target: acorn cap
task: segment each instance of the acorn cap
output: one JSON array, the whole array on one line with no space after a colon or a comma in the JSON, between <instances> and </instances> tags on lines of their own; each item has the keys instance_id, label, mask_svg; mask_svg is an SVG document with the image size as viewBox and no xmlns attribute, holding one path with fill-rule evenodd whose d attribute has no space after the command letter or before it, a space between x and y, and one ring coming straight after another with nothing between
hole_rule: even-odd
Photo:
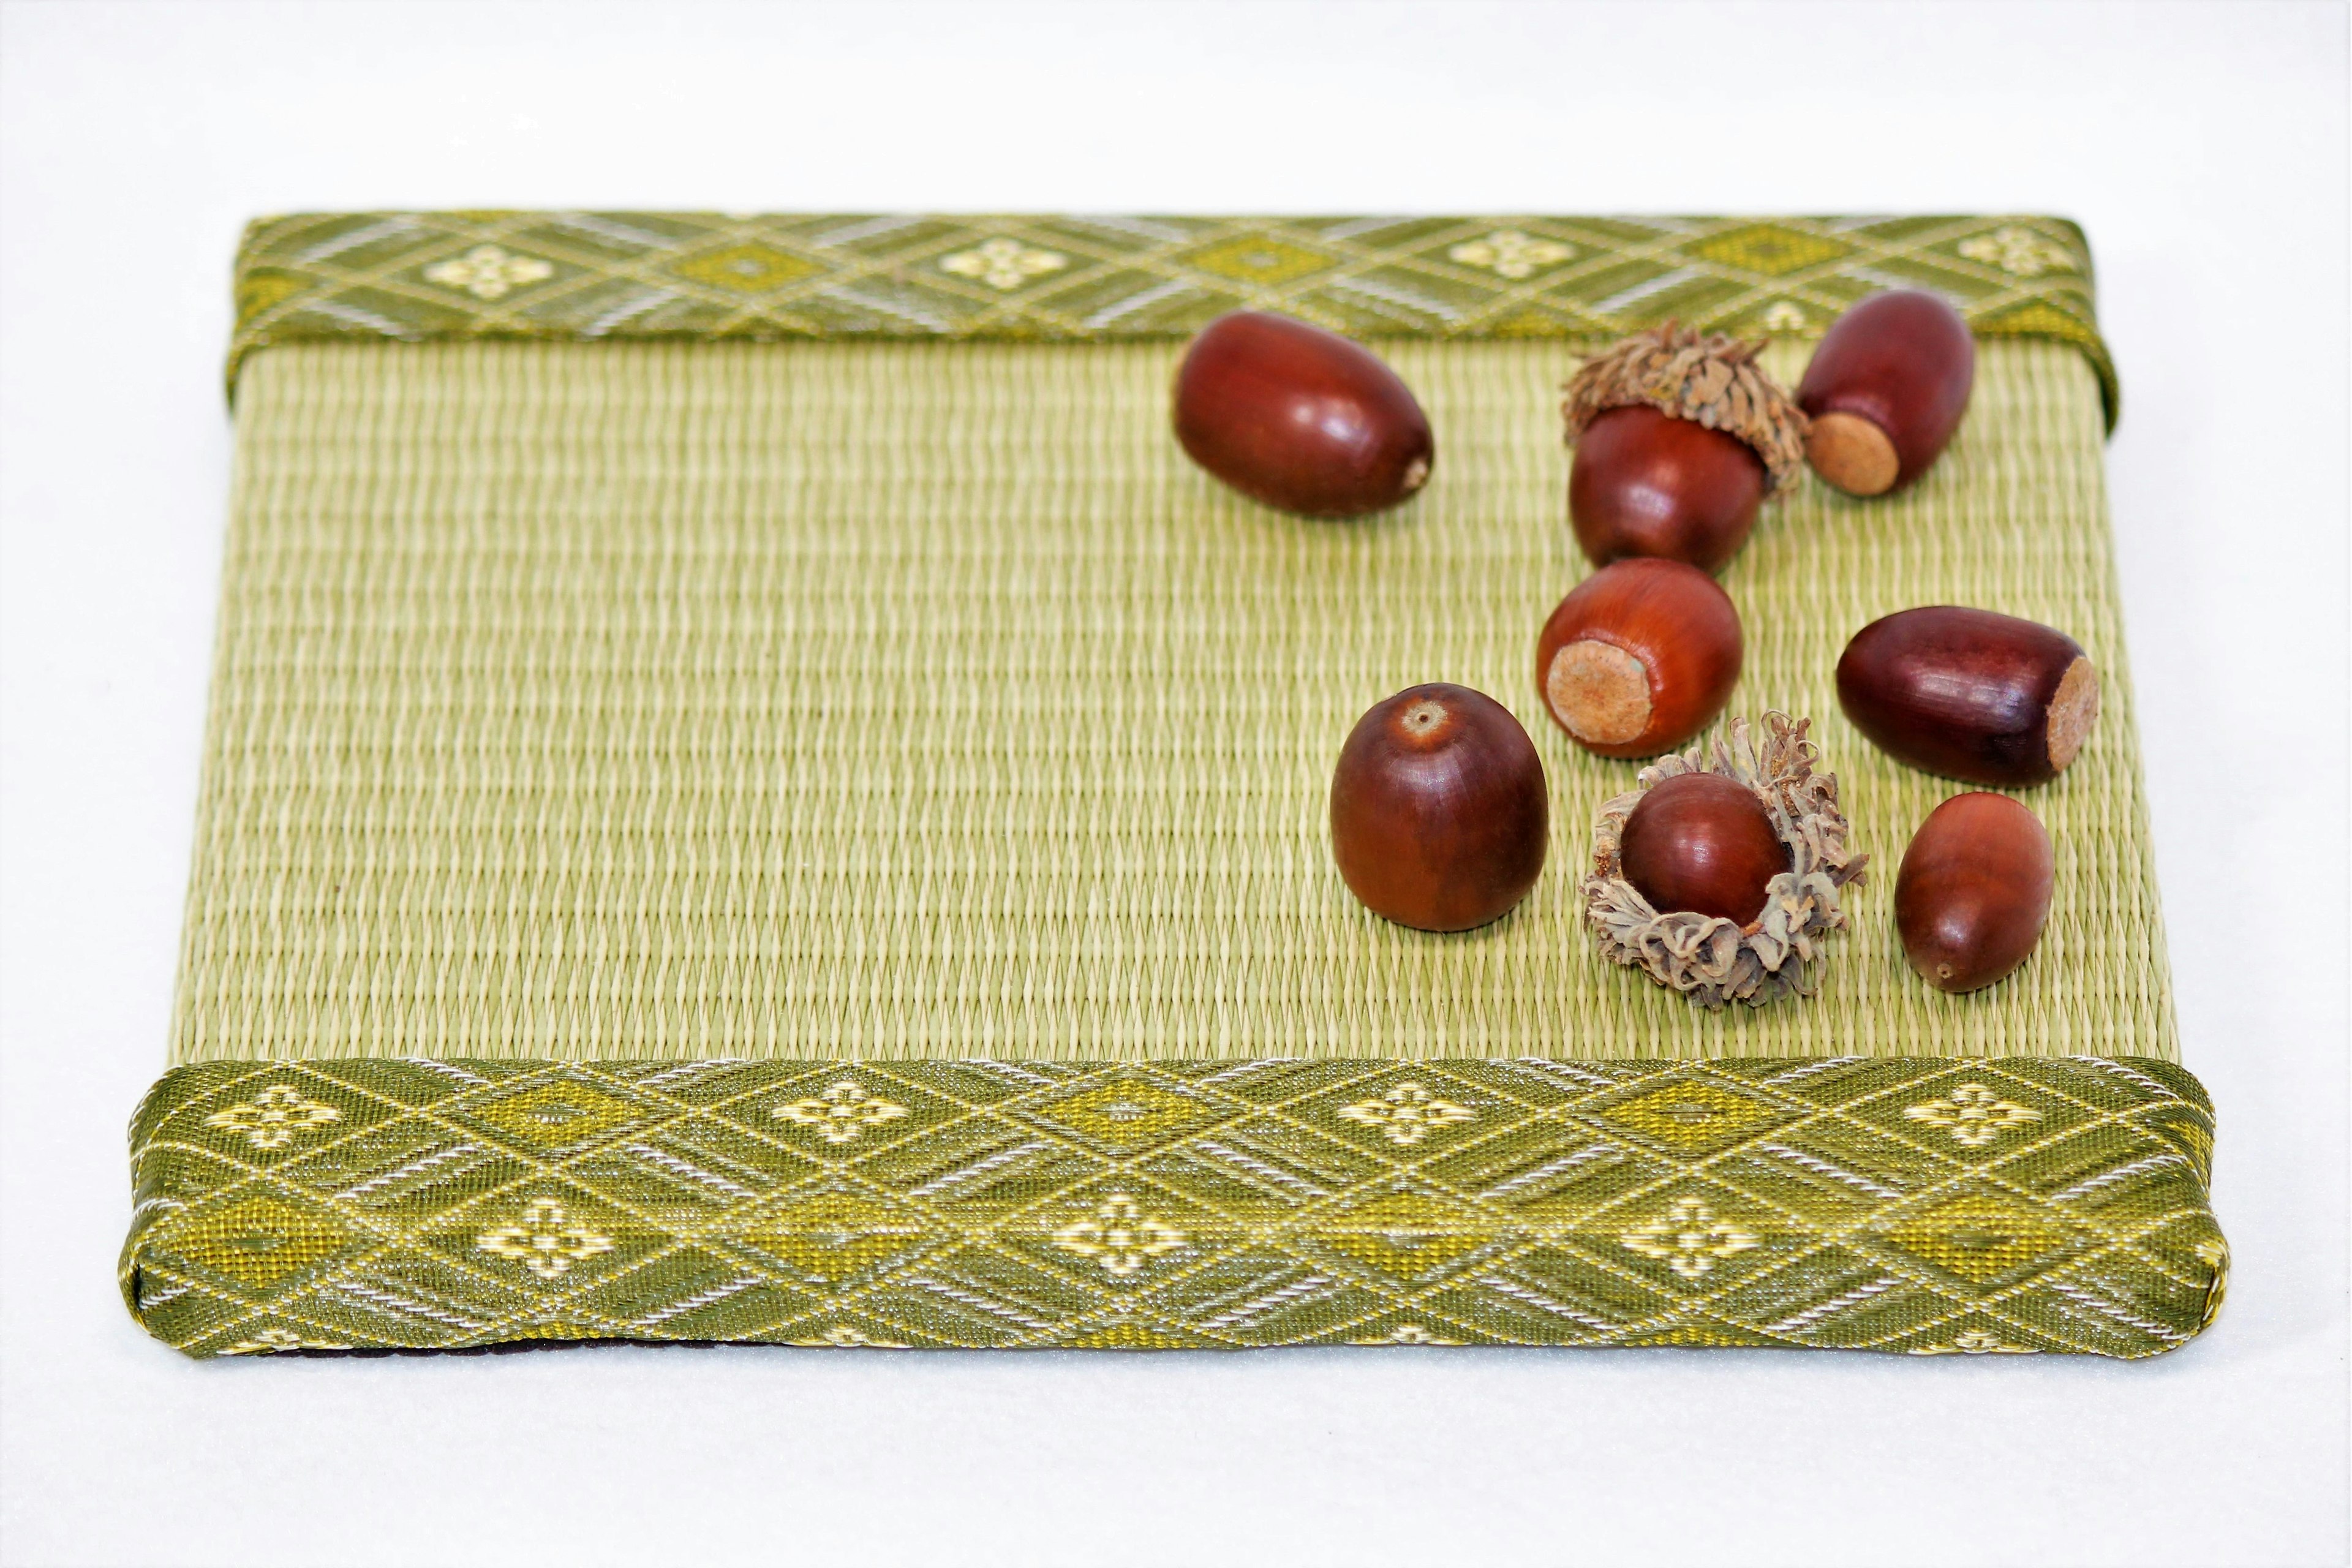
<instances>
[{"instance_id":1,"label":"acorn cap","mask_svg":"<svg viewBox=\"0 0 2352 1568\"><path fill-rule=\"evenodd\" d=\"M1835 775L1812 771L1817 751L1804 739L1811 721L1768 711L1760 742L1745 719L1728 720L1723 737L1680 755L1666 755L1639 773L1636 789L1606 803L1596 823L1591 874L1582 886L1588 919L1608 960L1640 969L1656 982L1716 1009L1737 1000L1756 1007L1787 994L1811 994L1817 988L1826 934L1845 923L1837 900L1840 889L1862 881L1867 857L1848 853L1849 821L1837 807ZM1625 822L1648 789L1666 778L1700 771L1727 776L1756 792L1791 858L1791 868L1769 881L1764 910L1748 925L1688 910L1660 913L1622 875L1621 844Z\"/></svg>"},{"instance_id":2,"label":"acorn cap","mask_svg":"<svg viewBox=\"0 0 2352 1568\"><path fill-rule=\"evenodd\" d=\"M1571 446L1599 415L1622 406L1644 405L1732 436L1752 447L1766 468L1768 495L1787 489L1803 471L1809 421L1794 402L1753 363L1765 341L1742 342L1719 334L1704 335L1669 321L1663 327L1637 333L1587 362L1567 384L1563 412Z\"/></svg>"}]
</instances>

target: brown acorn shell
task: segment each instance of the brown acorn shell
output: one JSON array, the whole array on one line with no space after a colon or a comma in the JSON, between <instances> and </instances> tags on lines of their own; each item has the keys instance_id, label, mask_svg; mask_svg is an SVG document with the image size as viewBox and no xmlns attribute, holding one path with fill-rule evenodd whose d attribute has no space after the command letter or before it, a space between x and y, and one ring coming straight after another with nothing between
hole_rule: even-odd
<instances>
[{"instance_id":1,"label":"brown acorn shell","mask_svg":"<svg viewBox=\"0 0 2352 1568\"><path fill-rule=\"evenodd\" d=\"M1339 333L1277 313L1238 310L1219 318L1197 333L1179 366L1172 398L1173 430L1185 453L1213 477L1265 505L1308 517L1350 518L1395 507L1420 490L1430 476L1436 450L1427 417L1403 379L1370 350Z\"/></svg>"},{"instance_id":2,"label":"brown acorn shell","mask_svg":"<svg viewBox=\"0 0 2352 1568\"><path fill-rule=\"evenodd\" d=\"M1608 801L1596 820L1591 871L1582 886L1588 919L1606 959L1630 967L1712 1009L1738 1001L1757 1007L1785 994L1812 994L1826 958L1825 937L1846 923L1838 903L1841 889L1862 881L1868 857L1849 850L1850 824L1838 806L1836 775L1813 769L1819 752L1806 739L1811 721L1768 711L1760 733L1744 719L1729 719L1721 737L1643 768L1634 790ZM1649 788L1666 778L1695 772L1721 773L1755 791L1790 856L1790 869L1771 879L1763 911L1748 924L1690 911L1659 912L1622 875L1621 847L1624 824Z\"/></svg>"},{"instance_id":3,"label":"brown acorn shell","mask_svg":"<svg viewBox=\"0 0 2352 1568\"><path fill-rule=\"evenodd\" d=\"M1569 444L1572 446L1595 417L1616 407L1643 405L1737 437L1754 449L1766 468L1766 498L1786 491L1803 473L1809 420L1791 397L1754 363L1764 340L1744 342L1719 334L1705 335L1670 321L1662 327L1633 335L1585 363L1567 384L1562 410Z\"/></svg>"}]
</instances>

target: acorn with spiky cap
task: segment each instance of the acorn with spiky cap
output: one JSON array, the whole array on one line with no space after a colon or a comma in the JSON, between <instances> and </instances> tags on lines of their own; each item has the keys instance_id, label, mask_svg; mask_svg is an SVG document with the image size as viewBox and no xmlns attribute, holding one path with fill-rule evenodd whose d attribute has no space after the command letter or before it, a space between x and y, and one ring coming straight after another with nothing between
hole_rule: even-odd
<instances>
[{"instance_id":1,"label":"acorn with spiky cap","mask_svg":"<svg viewBox=\"0 0 2352 1568\"><path fill-rule=\"evenodd\" d=\"M1701 333L1672 323L1636 334L1586 363L1566 387L1567 439L1575 448L1570 485L1570 514L1581 548L1597 566L1631 555L1677 559L1710 573L1721 571L1744 542L1765 500L1787 489L1803 470L1808 424L1805 415L1754 363L1764 343Z\"/></svg>"},{"instance_id":2,"label":"acorn with spiky cap","mask_svg":"<svg viewBox=\"0 0 2352 1568\"><path fill-rule=\"evenodd\" d=\"M1732 718L1716 740L1660 759L1639 773L1635 788L1605 803L1596 822L1591 870L1582 888L1587 920L1605 960L1629 967L1713 1010L1736 1001L1757 1007L1781 996L1811 994L1819 986L1831 933L1847 925L1839 894L1863 879L1868 858L1849 849L1850 824L1838 805L1836 775L1816 770L1817 752L1807 738L1810 721L1768 711L1759 728Z\"/></svg>"}]
</instances>

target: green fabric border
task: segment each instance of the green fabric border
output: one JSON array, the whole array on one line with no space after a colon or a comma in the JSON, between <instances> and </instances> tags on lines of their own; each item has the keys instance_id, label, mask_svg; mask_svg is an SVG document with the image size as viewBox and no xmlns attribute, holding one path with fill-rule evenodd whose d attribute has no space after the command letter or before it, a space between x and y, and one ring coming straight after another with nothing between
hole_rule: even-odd
<instances>
[{"instance_id":1,"label":"green fabric border","mask_svg":"<svg viewBox=\"0 0 2352 1568\"><path fill-rule=\"evenodd\" d=\"M131 1129L137 1203L121 1283L142 1325L190 1355L465 1349L534 1341L625 1340L922 1347L1234 1348L1288 1344L1785 1345L1935 1353L2159 1354L2201 1331L2221 1305L2229 1254L2208 1205L2212 1108L2189 1073L2148 1057L1405 1060L1360 1058L1193 1061L327 1059L197 1062L160 1079ZM278 343L509 341L1173 342L1236 306L1279 309L1365 338L1598 341L1664 321L1801 342L1874 289L1925 286L1956 300L1979 336L2068 344L2095 371L2110 429L2118 404L2081 229L2054 217L1271 218L483 213L309 215L256 222L240 250L230 384L251 352Z\"/></svg>"},{"instance_id":2,"label":"green fabric border","mask_svg":"<svg viewBox=\"0 0 2352 1568\"><path fill-rule=\"evenodd\" d=\"M169 1072L140 1108L131 1132L139 1205L121 1269L126 1302L150 1332L194 1356L610 1339L898 1347L1234 1348L1294 1344L1780 1345L1933 1353L2072 1352L2138 1358L2178 1347L2210 1322L2222 1297L2228 1252L2208 1206L2211 1104L2187 1071L2149 1058L1874 1059L1659 1061L1274 1059L1169 1063L330 1060L195 1064Z\"/></svg>"},{"instance_id":3,"label":"green fabric border","mask_svg":"<svg viewBox=\"0 0 2352 1568\"><path fill-rule=\"evenodd\" d=\"M1746 336L1813 339L1854 300L1890 287L1929 288L1953 300L1979 336L2054 340L2080 349L2098 374L2110 430L2119 412L2119 382L2096 323L2090 248L2076 224L2032 216L1787 217L881 216L502 212L298 214L255 221L237 254L230 386L247 354L276 343L361 339L758 340L852 338L1086 342L1182 337L1232 308L1276 309L1361 337L1609 339L1669 320Z\"/></svg>"}]
</instances>

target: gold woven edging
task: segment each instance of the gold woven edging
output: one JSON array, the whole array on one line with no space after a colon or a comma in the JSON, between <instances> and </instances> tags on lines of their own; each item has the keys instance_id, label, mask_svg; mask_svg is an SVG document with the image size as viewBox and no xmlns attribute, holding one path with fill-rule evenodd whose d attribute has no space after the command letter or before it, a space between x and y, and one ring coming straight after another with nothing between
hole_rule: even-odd
<instances>
[{"instance_id":1,"label":"gold woven edging","mask_svg":"<svg viewBox=\"0 0 2352 1568\"><path fill-rule=\"evenodd\" d=\"M272 344L318 341L950 339L1077 342L1181 338L1232 308L1278 310L1359 336L1606 341L1668 321L1733 336L1815 338L1853 300L1892 286L1930 289L1950 299L1979 337L2044 338L2079 348L2097 372L2111 429L2120 404L2114 363L2097 330L2088 244L2072 221L2032 216L1837 217L880 216L543 211L307 214L258 219L247 227L237 258L229 386L247 354Z\"/></svg>"},{"instance_id":2,"label":"gold woven edging","mask_svg":"<svg viewBox=\"0 0 2352 1568\"><path fill-rule=\"evenodd\" d=\"M827 1346L1223 1348L1297 1344L1780 1345L1937 1353L2072 1352L2138 1358L2178 1347L2212 1321L2228 1258L2208 1203L2212 1108L2190 1074L2151 1058L2074 1058L1658 1061L1277 1059L1165 1063L336 1060L192 1064L158 1081L131 1128L136 1205L120 1275L128 1305L151 1333L194 1356L312 1351L465 1349L538 1340L737 1341Z\"/></svg>"}]
</instances>

